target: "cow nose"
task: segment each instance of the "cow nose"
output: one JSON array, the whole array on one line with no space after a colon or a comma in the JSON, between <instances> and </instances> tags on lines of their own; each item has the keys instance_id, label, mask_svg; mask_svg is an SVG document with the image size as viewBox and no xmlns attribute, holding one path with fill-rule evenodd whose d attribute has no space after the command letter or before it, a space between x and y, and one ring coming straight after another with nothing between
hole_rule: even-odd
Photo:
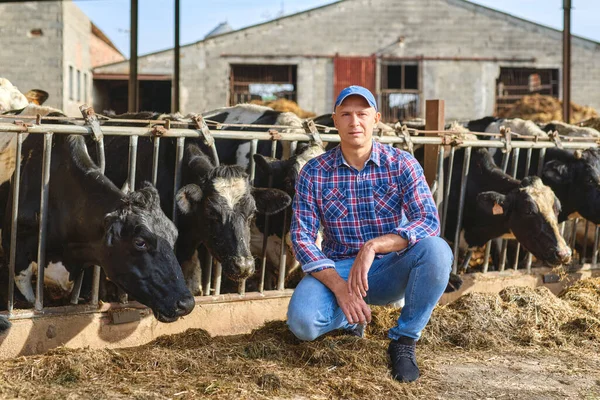
<instances>
[{"instance_id":1,"label":"cow nose","mask_svg":"<svg viewBox=\"0 0 600 400\"><path fill-rule=\"evenodd\" d=\"M177 306L178 308L177 312L178 316L183 316L189 314L193 309L195 305L195 300L193 296L189 296L177 302Z\"/></svg>"},{"instance_id":2,"label":"cow nose","mask_svg":"<svg viewBox=\"0 0 600 400\"><path fill-rule=\"evenodd\" d=\"M253 274L255 270L255 266L254 259L253 257L236 257L236 264L239 269L239 275L243 278L249 277L249 276Z\"/></svg>"},{"instance_id":3,"label":"cow nose","mask_svg":"<svg viewBox=\"0 0 600 400\"><path fill-rule=\"evenodd\" d=\"M568 248L564 248L566 249L560 249L556 251L556 255L559 260L563 263L568 263L571 261L571 257L572 251Z\"/></svg>"}]
</instances>

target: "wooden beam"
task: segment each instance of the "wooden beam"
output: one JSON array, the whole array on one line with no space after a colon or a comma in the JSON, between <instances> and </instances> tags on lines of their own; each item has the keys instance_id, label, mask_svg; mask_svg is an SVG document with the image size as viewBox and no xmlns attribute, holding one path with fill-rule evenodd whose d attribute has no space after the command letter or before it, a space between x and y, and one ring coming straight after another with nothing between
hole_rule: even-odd
<instances>
[{"instance_id":1,"label":"wooden beam","mask_svg":"<svg viewBox=\"0 0 600 400\"><path fill-rule=\"evenodd\" d=\"M444 129L445 119L445 105L444 100L439 100L426 100L426 125L425 129L428 131L440 131ZM438 157L439 145L426 145L424 153L424 171L426 179L430 187L436 176L437 162ZM437 133L429 133L425 136L437 136Z\"/></svg>"}]
</instances>

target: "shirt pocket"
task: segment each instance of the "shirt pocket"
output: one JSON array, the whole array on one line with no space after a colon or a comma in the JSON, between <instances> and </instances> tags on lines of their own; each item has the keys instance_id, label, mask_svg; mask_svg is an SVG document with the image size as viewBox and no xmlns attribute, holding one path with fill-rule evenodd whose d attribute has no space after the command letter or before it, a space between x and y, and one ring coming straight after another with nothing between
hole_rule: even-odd
<instances>
[{"instance_id":1,"label":"shirt pocket","mask_svg":"<svg viewBox=\"0 0 600 400\"><path fill-rule=\"evenodd\" d=\"M393 184L391 185L387 185L374 188L373 194L374 196L374 206L376 214L382 216L388 216L391 214L395 214L400 213L400 194L397 185Z\"/></svg>"},{"instance_id":2,"label":"shirt pocket","mask_svg":"<svg viewBox=\"0 0 600 400\"><path fill-rule=\"evenodd\" d=\"M335 188L325 188L323 191L323 213L325 220L336 220L345 218L348 214L348 211L346 197L343 189L338 188L334 187Z\"/></svg>"}]
</instances>

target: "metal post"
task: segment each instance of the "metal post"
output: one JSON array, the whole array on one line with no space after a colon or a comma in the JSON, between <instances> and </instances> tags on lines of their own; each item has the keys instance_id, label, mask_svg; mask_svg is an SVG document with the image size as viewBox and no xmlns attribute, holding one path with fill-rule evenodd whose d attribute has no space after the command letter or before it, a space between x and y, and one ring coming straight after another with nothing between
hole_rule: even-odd
<instances>
[{"instance_id":1,"label":"metal post","mask_svg":"<svg viewBox=\"0 0 600 400\"><path fill-rule=\"evenodd\" d=\"M138 0L131 0L130 21L130 49L129 72L128 99L128 112L138 112L138 100L139 96L138 89L138 47L137 49L138 41Z\"/></svg>"},{"instance_id":2,"label":"metal post","mask_svg":"<svg viewBox=\"0 0 600 400\"><path fill-rule=\"evenodd\" d=\"M594 244L594 248L593 252L592 263L593 267L597 267L599 249L598 249L600 237L600 225L598 225L597 227L596 225Z\"/></svg>"},{"instance_id":3,"label":"metal post","mask_svg":"<svg viewBox=\"0 0 600 400\"><path fill-rule=\"evenodd\" d=\"M284 215L282 231L282 238L281 249L279 270L278 283L277 290L284 290L285 286L287 253L286 236L286 229L288 216L288 212L289 208L284 209Z\"/></svg>"},{"instance_id":4,"label":"metal post","mask_svg":"<svg viewBox=\"0 0 600 400\"><path fill-rule=\"evenodd\" d=\"M156 137L154 138L153 147L153 154L152 175L152 182L155 187L157 183L158 165L159 161L160 143L160 137Z\"/></svg>"},{"instance_id":5,"label":"metal post","mask_svg":"<svg viewBox=\"0 0 600 400\"><path fill-rule=\"evenodd\" d=\"M466 189L469 171L471 154L471 147L466 147L464 156L463 165L461 184L459 203L457 222L457 225L454 240L454 247L453 251L454 257L452 273L457 273L458 253L460 237L460 233L462 226L462 221L464 210L464 206L466 193Z\"/></svg>"},{"instance_id":6,"label":"metal post","mask_svg":"<svg viewBox=\"0 0 600 400\"><path fill-rule=\"evenodd\" d=\"M175 36L174 59L173 89L173 101L172 112L176 112L180 111L180 0L175 0Z\"/></svg>"},{"instance_id":7,"label":"metal post","mask_svg":"<svg viewBox=\"0 0 600 400\"><path fill-rule=\"evenodd\" d=\"M484 273L488 272L489 266L489 259L491 250L492 242L491 240L486 243L484 255L484 262L482 268L482 272Z\"/></svg>"},{"instance_id":8,"label":"metal post","mask_svg":"<svg viewBox=\"0 0 600 400\"><path fill-rule=\"evenodd\" d=\"M250 181L252 186L254 185L255 173L255 167L254 156L257 152L258 139L252 139L251 143L250 162L249 166L250 176Z\"/></svg>"},{"instance_id":9,"label":"metal post","mask_svg":"<svg viewBox=\"0 0 600 400\"><path fill-rule=\"evenodd\" d=\"M589 221L585 220L584 222L585 224L584 237L582 254L581 252L580 257L580 262L582 265L585 261L587 254L587 245L588 239L589 225Z\"/></svg>"},{"instance_id":10,"label":"metal post","mask_svg":"<svg viewBox=\"0 0 600 400\"><path fill-rule=\"evenodd\" d=\"M571 7L571 0L563 0L564 17L563 30L563 119L566 123L570 123L570 109L571 91L570 93L571 85Z\"/></svg>"},{"instance_id":11,"label":"metal post","mask_svg":"<svg viewBox=\"0 0 600 400\"><path fill-rule=\"evenodd\" d=\"M520 149L518 148L514 148L513 151L512 158L513 156L512 169L512 177L516 179L517 172L520 153ZM517 242L515 254L515 257L513 265L513 269L516 270L518 269L518 265L520 249L520 243Z\"/></svg>"},{"instance_id":12,"label":"metal post","mask_svg":"<svg viewBox=\"0 0 600 400\"><path fill-rule=\"evenodd\" d=\"M96 146L98 162L98 166L100 169L102 174L104 174L105 170L105 150L103 137L96 142Z\"/></svg>"},{"instance_id":13,"label":"metal post","mask_svg":"<svg viewBox=\"0 0 600 400\"><path fill-rule=\"evenodd\" d=\"M137 156L138 140L138 136L130 136L129 151L129 168L128 179L129 189L131 192L135 191L136 181L136 172Z\"/></svg>"},{"instance_id":14,"label":"metal post","mask_svg":"<svg viewBox=\"0 0 600 400\"><path fill-rule=\"evenodd\" d=\"M176 196L181 184L181 172L183 161L184 151L185 137L178 137L176 141L176 154L174 180L173 197L172 220L176 226L177 224L177 205Z\"/></svg>"},{"instance_id":15,"label":"metal post","mask_svg":"<svg viewBox=\"0 0 600 400\"><path fill-rule=\"evenodd\" d=\"M204 285L203 292L205 296L211 295L210 294L211 286L212 274L213 258L211 254L207 251L206 259L205 262L207 275L204 279Z\"/></svg>"},{"instance_id":16,"label":"metal post","mask_svg":"<svg viewBox=\"0 0 600 400\"><path fill-rule=\"evenodd\" d=\"M24 137L24 133L18 133L17 136L16 161L15 170L13 174L13 190L12 203L11 226L11 233L9 263L8 290L8 301L7 308L9 313L12 313L14 305L14 278L16 258L17 231L19 200L20 184L21 156Z\"/></svg>"},{"instance_id":17,"label":"metal post","mask_svg":"<svg viewBox=\"0 0 600 400\"><path fill-rule=\"evenodd\" d=\"M50 172L53 133L46 133L44 136L44 148L42 172L41 192L40 201L40 216L37 257L38 265L38 270L36 290L35 311L42 311L44 298L44 271L46 264L46 250L48 207Z\"/></svg>"},{"instance_id":18,"label":"metal post","mask_svg":"<svg viewBox=\"0 0 600 400\"><path fill-rule=\"evenodd\" d=\"M455 157L455 153L456 147L451 147L448 163L448 176L444 192L443 207L442 219L441 224L441 235L445 237L445 228L446 224L450 190L452 177L454 157Z\"/></svg>"},{"instance_id":19,"label":"metal post","mask_svg":"<svg viewBox=\"0 0 600 400\"><path fill-rule=\"evenodd\" d=\"M216 262L215 266L214 283L213 281L214 291L216 296L220 295L221 286L222 278L222 267L221 263L217 262Z\"/></svg>"}]
</instances>

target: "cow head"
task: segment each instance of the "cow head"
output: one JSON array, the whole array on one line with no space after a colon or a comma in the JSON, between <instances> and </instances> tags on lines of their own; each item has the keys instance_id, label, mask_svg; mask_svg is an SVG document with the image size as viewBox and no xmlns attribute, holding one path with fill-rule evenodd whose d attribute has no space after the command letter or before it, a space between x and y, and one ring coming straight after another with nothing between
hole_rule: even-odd
<instances>
[{"instance_id":1,"label":"cow head","mask_svg":"<svg viewBox=\"0 0 600 400\"><path fill-rule=\"evenodd\" d=\"M520 243L538 259L550 265L557 265L570 262L571 252L559 232L557 217L560 211L560 203L550 188L544 185L538 177L527 177L521 181L520 187L514 189L505 195L493 191L480 193L477 197L478 206L486 213L502 220L504 230L512 232Z\"/></svg>"},{"instance_id":2,"label":"cow head","mask_svg":"<svg viewBox=\"0 0 600 400\"><path fill-rule=\"evenodd\" d=\"M562 202L564 209L560 216L562 221L570 214L577 211L582 216L595 224L600 224L600 149L594 148L582 151L578 151L572 154L562 150L560 157L545 164L543 169L542 176L543 181L553 189Z\"/></svg>"},{"instance_id":3,"label":"cow head","mask_svg":"<svg viewBox=\"0 0 600 400\"><path fill-rule=\"evenodd\" d=\"M222 264L224 273L232 279L244 279L254 273L254 259L250 252L251 225L256 213L271 215L280 211L291 203L290 197L283 191L274 189L252 188L247 175L241 167L227 165L215 167L207 156L196 146L187 146L187 165L193 176L194 183L189 184L180 189L176 197L178 208L183 215L197 230L201 240L213 256Z\"/></svg>"},{"instance_id":4,"label":"cow head","mask_svg":"<svg viewBox=\"0 0 600 400\"><path fill-rule=\"evenodd\" d=\"M300 143L297 148L294 156L286 160L269 159L259 154L253 155L257 166L257 171L255 181L255 185L261 187L267 187L269 176L272 177L272 186L284 190L292 199L295 194L295 184L299 173L302 167L311 159L325 152L321 146L315 143L312 144Z\"/></svg>"},{"instance_id":5,"label":"cow head","mask_svg":"<svg viewBox=\"0 0 600 400\"><path fill-rule=\"evenodd\" d=\"M189 314L195 305L194 298L186 287L181 268L174 253L174 244L177 237L177 229L161 210L158 192L150 183L144 183L142 188L123 197L120 206L114 211L105 216L104 225L105 229L103 254L101 264L108 278L141 303L151 308L159 321L170 322L177 320L181 316Z\"/></svg>"}]
</instances>

